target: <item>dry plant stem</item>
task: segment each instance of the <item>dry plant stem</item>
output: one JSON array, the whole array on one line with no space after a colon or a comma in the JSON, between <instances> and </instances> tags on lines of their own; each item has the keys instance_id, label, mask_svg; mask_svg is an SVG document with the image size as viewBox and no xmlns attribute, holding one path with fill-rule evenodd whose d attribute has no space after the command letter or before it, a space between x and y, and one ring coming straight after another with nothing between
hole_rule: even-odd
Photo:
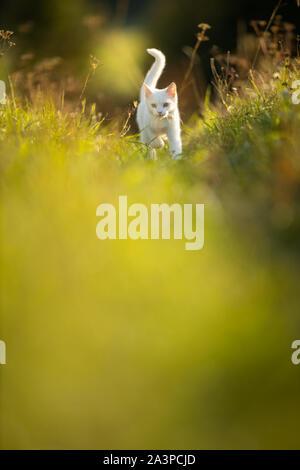
<instances>
[{"instance_id":1,"label":"dry plant stem","mask_svg":"<svg viewBox=\"0 0 300 470\"><path fill-rule=\"evenodd\" d=\"M187 85L188 80L192 72L195 63L196 55L197 52L201 43L209 40L209 37L207 37L206 32L212 27L208 24L204 23L200 23L199 25L198 23L198 28L200 28L200 32L198 32L196 36L197 40L192 52L189 64L189 66L184 76L184 77L179 93L180 96ZM192 84L195 84L195 82L191 81Z\"/></svg>"},{"instance_id":2,"label":"dry plant stem","mask_svg":"<svg viewBox=\"0 0 300 470\"><path fill-rule=\"evenodd\" d=\"M84 83L84 85L79 98L79 101L81 101L86 90L88 82L92 74L93 73L94 73L99 66L100 65L100 61L95 57L91 55L90 56L90 67Z\"/></svg>"},{"instance_id":3,"label":"dry plant stem","mask_svg":"<svg viewBox=\"0 0 300 470\"><path fill-rule=\"evenodd\" d=\"M128 133L130 129L130 125L128 124L130 119L135 112L137 107L137 101L134 101L132 106L128 111L126 120L122 128L120 135L120 137L125 137L127 133Z\"/></svg>"},{"instance_id":4,"label":"dry plant stem","mask_svg":"<svg viewBox=\"0 0 300 470\"><path fill-rule=\"evenodd\" d=\"M87 85L93 70L91 66L86 77L83 88L80 95L79 101L81 101L84 94L86 90Z\"/></svg>"},{"instance_id":5,"label":"dry plant stem","mask_svg":"<svg viewBox=\"0 0 300 470\"><path fill-rule=\"evenodd\" d=\"M193 50L190 61L189 66L185 74L181 87L179 94L181 94L186 87L187 83L188 80L193 69L197 51L198 51L199 47L201 43L201 39L198 38Z\"/></svg>"},{"instance_id":6,"label":"dry plant stem","mask_svg":"<svg viewBox=\"0 0 300 470\"><path fill-rule=\"evenodd\" d=\"M130 130L130 126L128 126L128 123L131 117L131 111L128 111L127 117L125 122L122 128L120 135L121 137L125 137L125 136L128 132Z\"/></svg>"},{"instance_id":7,"label":"dry plant stem","mask_svg":"<svg viewBox=\"0 0 300 470\"><path fill-rule=\"evenodd\" d=\"M13 31L0 30L0 57L2 57L6 51L7 52L11 47L15 46L15 44L11 39L11 38L14 33Z\"/></svg>"},{"instance_id":8,"label":"dry plant stem","mask_svg":"<svg viewBox=\"0 0 300 470\"><path fill-rule=\"evenodd\" d=\"M264 34L266 34L271 26L276 15L282 3L282 0L279 0L273 11L268 23L267 23L266 27L264 31ZM252 69L255 67L258 57L259 53L261 49L261 41L259 41L259 44L251 67ZM298 0L299 5L300 4L300 0Z\"/></svg>"}]
</instances>

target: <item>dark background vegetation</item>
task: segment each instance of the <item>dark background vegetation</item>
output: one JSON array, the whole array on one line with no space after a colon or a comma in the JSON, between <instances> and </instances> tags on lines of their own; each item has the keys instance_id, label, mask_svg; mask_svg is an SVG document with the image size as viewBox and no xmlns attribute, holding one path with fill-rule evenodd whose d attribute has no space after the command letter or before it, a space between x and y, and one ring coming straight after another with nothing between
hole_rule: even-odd
<instances>
[{"instance_id":1,"label":"dark background vegetation","mask_svg":"<svg viewBox=\"0 0 300 470\"><path fill-rule=\"evenodd\" d=\"M2 73L8 72L12 74L47 71L53 68L60 82L64 76L66 81L61 86L67 97L75 98L79 96L89 67L89 55L92 54L100 60L101 66L92 77L86 91L88 99L98 103L104 112L121 109L137 97L139 88L144 75L151 62L145 51L145 47L155 47L165 51L168 61L168 66L161 83L162 87L174 78L179 85L182 81L195 40L198 23L208 23L213 27L209 32L209 41L202 44L197 57L197 78L199 97L197 104L191 90L187 90L186 100L189 104L188 108L193 112L204 97L207 85L211 81L210 58L216 45L220 52L235 51L241 34L253 31L249 23L253 20L268 20L278 2L274 0L226 0L195 1L191 0L113 0L27 0L2 0L0 9L1 28L15 31L14 40L16 44L12 51ZM299 24L299 11L296 0L286 0L282 2L278 13L283 15L285 21ZM29 87L27 78L18 76L23 87ZM38 61L56 57L56 59L37 67ZM34 86L38 82L30 79L30 86ZM124 76L119 75L120 68L124 70ZM115 71L112 65L115 60ZM53 85L53 75L50 80Z\"/></svg>"},{"instance_id":2,"label":"dark background vegetation","mask_svg":"<svg viewBox=\"0 0 300 470\"><path fill-rule=\"evenodd\" d=\"M163 48L171 54L177 55L183 44L190 44L193 40L193 32L199 22L206 22L213 25L214 30L211 36L214 42L225 49L234 49L237 37L237 25L241 20L247 24L253 19L269 19L277 0L210 0L209 2L201 0L66 0L42 0L2 0L0 8L2 27L17 30L19 25L29 22L34 22L28 41L36 50L68 55L82 49L84 43L88 40L88 36L84 37L80 32L82 28L82 14L98 14L103 16L103 26L107 27L120 24L125 27L137 25L148 30L155 45ZM299 17L297 9L296 0L284 0L280 10L286 20L299 23ZM69 22L64 23L64 31L59 30L61 19L66 14ZM51 34L52 41L48 41Z\"/></svg>"}]
</instances>

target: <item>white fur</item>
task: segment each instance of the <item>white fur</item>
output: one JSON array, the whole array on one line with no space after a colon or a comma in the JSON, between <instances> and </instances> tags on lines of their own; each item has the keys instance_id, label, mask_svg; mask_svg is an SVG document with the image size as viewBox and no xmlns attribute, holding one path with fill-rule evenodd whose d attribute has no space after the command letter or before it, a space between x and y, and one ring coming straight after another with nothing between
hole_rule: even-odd
<instances>
[{"instance_id":1,"label":"white fur","mask_svg":"<svg viewBox=\"0 0 300 470\"><path fill-rule=\"evenodd\" d=\"M164 89L157 89L156 84L165 66L165 57L163 53L156 49L147 49L147 52L156 59L146 76L140 94L140 101L137 111L137 121L140 132L141 141L150 147L150 155L153 159L157 158L155 149L163 147L168 138L170 150L173 159L180 159L182 151L180 120L176 87L175 82Z\"/></svg>"}]
</instances>

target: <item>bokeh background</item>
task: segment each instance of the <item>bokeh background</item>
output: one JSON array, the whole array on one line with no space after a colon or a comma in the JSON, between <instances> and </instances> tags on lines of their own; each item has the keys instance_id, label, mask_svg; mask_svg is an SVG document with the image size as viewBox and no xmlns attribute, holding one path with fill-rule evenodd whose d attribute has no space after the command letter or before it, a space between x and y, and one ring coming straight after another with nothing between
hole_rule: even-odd
<instances>
[{"instance_id":1,"label":"bokeh background","mask_svg":"<svg viewBox=\"0 0 300 470\"><path fill-rule=\"evenodd\" d=\"M199 0L115 1L53 0L44 1L2 0L0 10L1 28L14 31L15 44L0 60L0 78L9 76L19 101L0 112L1 192L1 306L0 337L7 343L7 365L0 368L0 448L7 449L51 448L150 449L258 449L299 448L300 390L300 368L291 363L291 343L300 336L299 305L299 122L299 113L287 95L275 117L261 104L247 113L259 121L258 127L237 119L237 138L226 119L213 136L225 136L224 154L218 151L205 165L205 140L209 132L200 118L211 75L209 61L215 50L235 53L240 44L239 38L252 34L250 20L269 20L276 1ZM184 144L191 158L178 164L170 161L166 151L156 163L140 157L140 149L116 134L131 102L136 99L145 73L151 62L144 49L157 46L167 54L168 63L161 85L173 80L182 83L199 23L210 23L209 40L200 46L195 73L199 101L190 86L180 100L184 125ZM99 241L95 236L97 206L104 201L117 204L119 194L126 194L130 203L205 203L205 248L199 253L186 252L182 241ZM89 71L91 53L101 64L91 75L84 95L88 111L93 102L108 126L96 133L94 126L95 115L76 114L84 81ZM297 0L289 0L279 12L287 22L298 23ZM52 98L56 104L38 108L40 96Z\"/></svg>"},{"instance_id":2,"label":"bokeh background","mask_svg":"<svg viewBox=\"0 0 300 470\"><path fill-rule=\"evenodd\" d=\"M165 86L174 80L180 85L194 46L199 23L208 23L213 27L209 32L210 41L202 44L198 54L195 75L199 96L195 96L190 86L181 99L181 110L186 119L201 106L208 84L212 80L209 59L218 53L236 52L241 36L254 31L250 24L250 20L268 20L277 2L273 0L260 1L256 0L230 0L225 2L221 0L202 1L184 0L113 0L56 0L42 1L2 0L0 10L2 27L15 32L14 39L16 45L0 64L4 75L10 71L23 94L30 94L39 86L50 93L64 90L66 100L77 100L89 68L91 54L100 60L101 65L90 79L86 92L88 98L99 104L99 108L109 116L120 114L122 109L137 98L144 75L152 60L144 50L148 47L160 48L167 55L168 65L160 83ZM278 13L284 13L284 20L299 25L297 0L284 1Z\"/></svg>"}]
</instances>

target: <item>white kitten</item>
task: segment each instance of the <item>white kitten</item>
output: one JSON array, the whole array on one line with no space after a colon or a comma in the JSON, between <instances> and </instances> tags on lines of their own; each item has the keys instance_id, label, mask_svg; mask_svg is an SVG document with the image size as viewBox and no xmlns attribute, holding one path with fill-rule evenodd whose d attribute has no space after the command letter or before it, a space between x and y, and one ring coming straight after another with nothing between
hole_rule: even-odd
<instances>
[{"instance_id":1,"label":"white kitten","mask_svg":"<svg viewBox=\"0 0 300 470\"><path fill-rule=\"evenodd\" d=\"M150 148L150 155L154 160L156 157L156 152L154 149L163 147L166 140L168 138L171 155L173 159L180 159L182 151L180 120L176 84L172 83L166 88L161 90L156 88L157 82L165 66L165 57L163 53L156 49L147 49L147 52L155 58L155 61L145 78L140 95L140 101L137 111L137 121L139 128L142 143L147 144Z\"/></svg>"}]
</instances>

